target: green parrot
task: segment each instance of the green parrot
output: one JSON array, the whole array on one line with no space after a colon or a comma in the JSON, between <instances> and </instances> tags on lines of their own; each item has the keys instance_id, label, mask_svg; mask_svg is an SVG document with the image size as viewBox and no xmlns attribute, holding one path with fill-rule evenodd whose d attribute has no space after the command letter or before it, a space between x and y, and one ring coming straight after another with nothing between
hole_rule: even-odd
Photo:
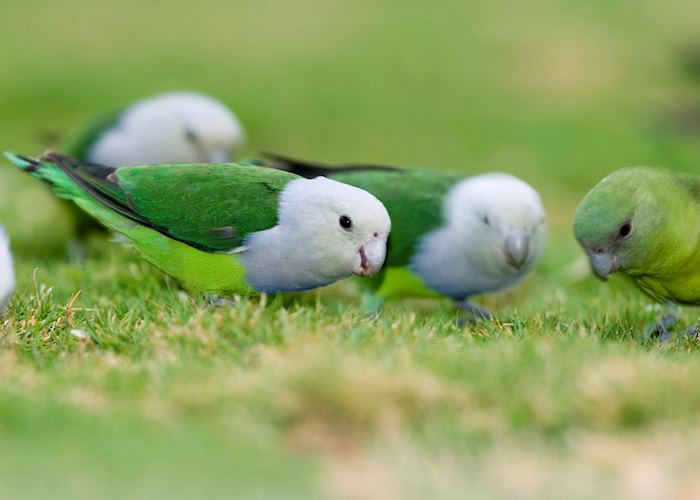
<instances>
[{"instance_id":1,"label":"green parrot","mask_svg":"<svg viewBox=\"0 0 700 500\"><path fill-rule=\"evenodd\" d=\"M538 194L524 182L508 174L492 173L470 177L461 174L424 170L401 169L396 167L347 165L333 167L300 161L266 153L271 166L309 178L323 176L367 190L383 202L390 214L393 226L385 267L369 284L371 291L363 296L363 307L367 313L376 313L386 299L404 297L448 297L453 299L458 307L478 317L491 317L491 312L469 301L474 295L506 288L515 284L531 271L544 251L547 231L545 213Z\"/></svg>"},{"instance_id":2,"label":"green parrot","mask_svg":"<svg viewBox=\"0 0 700 500\"><path fill-rule=\"evenodd\" d=\"M58 196L70 200L110 229L125 236L146 260L178 280L191 292L222 296L306 290L326 285L352 274L370 276L378 272L384 261L391 222L385 207L375 197L363 190L324 178L309 180L273 169L227 164L146 165L117 168L82 162L57 153L48 153L37 159L6 153L11 162L21 169L50 184Z\"/></svg>"},{"instance_id":3,"label":"green parrot","mask_svg":"<svg viewBox=\"0 0 700 500\"><path fill-rule=\"evenodd\" d=\"M96 120L79 135L67 148L68 155L82 161L113 167L130 165L204 163L225 163L231 161L245 143L245 131L238 118L227 106L210 96L193 92L169 92L138 101ZM103 227L76 208L74 212L79 239Z\"/></svg>"},{"instance_id":4,"label":"green parrot","mask_svg":"<svg viewBox=\"0 0 700 500\"><path fill-rule=\"evenodd\" d=\"M619 272L627 276L644 292L654 300L668 305L675 304L700 305L700 176L646 167L636 167L616 171L601 181L584 197L576 212L574 226L575 237L586 252L593 270L601 279L607 279L612 273ZM665 318L653 331L662 334L675 321Z\"/></svg>"}]
</instances>

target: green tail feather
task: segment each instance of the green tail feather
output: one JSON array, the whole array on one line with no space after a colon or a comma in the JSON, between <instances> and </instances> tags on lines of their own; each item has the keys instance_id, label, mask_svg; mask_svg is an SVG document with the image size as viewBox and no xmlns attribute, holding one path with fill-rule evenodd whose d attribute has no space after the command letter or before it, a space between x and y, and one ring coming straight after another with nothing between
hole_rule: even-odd
<instances>
[{"instance_id":1,"label":"green tail feather","mask_svg":"<svg viewBox=\"0 0 700 500\"><path fill-rule=\"evenodd\" d=\"M87 198L86 193L65 173L57 166L52 163L32 159L12 153L6 152L4 154L7 159L20 169L48 183L53 189L57 196L70 200L82 199Z\"/></svg>"}]
</instances>

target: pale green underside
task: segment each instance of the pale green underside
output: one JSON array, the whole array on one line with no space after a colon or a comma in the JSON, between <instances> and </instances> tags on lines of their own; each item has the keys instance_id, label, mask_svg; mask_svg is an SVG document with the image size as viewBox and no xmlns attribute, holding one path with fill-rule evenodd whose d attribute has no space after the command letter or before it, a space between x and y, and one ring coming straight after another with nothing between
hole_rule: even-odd
<instances>
[{"instance_id":1,"label":"pale green underside","mask_svg":"<svg viewBox=\"0 0 700 500\"><path fill-rule=\"evenodd\" d=\"M245 269L234 254L212 253L203 252L176 240L171 239L156 231L134 223L91 199L75 199L76 204L113 230L126 236L144 258L156 267L176 279L189 291L195 293L211 293L225 296L242 295L253 295L259 293L248 285L245 280Z\"/></svg>"}]
</instances>

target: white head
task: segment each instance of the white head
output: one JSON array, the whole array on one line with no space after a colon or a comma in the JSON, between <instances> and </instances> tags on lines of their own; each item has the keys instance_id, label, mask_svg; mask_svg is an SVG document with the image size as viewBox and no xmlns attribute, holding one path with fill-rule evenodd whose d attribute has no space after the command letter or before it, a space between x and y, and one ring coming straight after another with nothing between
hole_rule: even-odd
<instances>
[{"instance_id":1,"label":"white head","mask_svg":"<svg viewBox=\"0 0 700 500\"><path fill-rule=\"evenodd\" d=\"M251 234L246 242L246 251L241 253L241 259L247 270L247 280L257 289L265 292L301 290L323 286L351 275L370 276L381 270L386 254L386 243L391 227L389 215L383 204L376 198L364 190L322 177L292 180L281 194L279 206L278 225L271 229Z\"/></svg>"},{"instance_id":2,"label":"white head","mask_svg":"<svg viewBox=\"0 0 700 500\"><path fill-rule=\"evenodd\" d=\"M462 233L463 237L472 243L469 247L470 260L481 269L495 275L521 274L531 268L543 253L547 237L546 215L538 193L524 181L506 174L494 173L466 179L454 186L448 195L446 209L448 222Z\"/></svg>"},{"instance_id":3,"label":"white head","mask_svg":"<svg viewBox=\"0 0 700 500\"><path fill-rule=\"evenodd\" d=\"M0 225L0 313L2 313L8 304L15 287L15 281L12 255L9 246L9 240L3 227Z\"/></svg>"},{"instance_id":4,"label":"white head","mask_svg":"<svg viewBox=\"0 0 700 500\"><path fill-rule=\"evenodd\" d=\"M241 124L233 112L220 102L205 95L186 92L164 94L135 103L125 110L114 127L102 135L88 152L88 161L111 166L170 163L224 163L232 160L232 156L245 142L245 134Z\"/></svg>"}]
</instances>

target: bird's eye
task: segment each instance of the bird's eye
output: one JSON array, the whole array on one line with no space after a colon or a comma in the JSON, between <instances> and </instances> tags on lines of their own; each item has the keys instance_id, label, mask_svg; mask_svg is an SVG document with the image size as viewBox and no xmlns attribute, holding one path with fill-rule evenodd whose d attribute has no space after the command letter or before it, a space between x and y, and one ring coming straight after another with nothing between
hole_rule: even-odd
<instances>
[{"instance_id":1,"label":"bird's eye","mask_svg":"<svg viewBox=\"0 0 700 500\"><path fill-rule=\"evenodd\" d=\"M185 132L185 139L192 143L198 143L198 138L196 134L190 129L186 129Z\"/></svg>"},{"instance_id":2,"label":"bird's eye","mask_svg":"<svg viewBox=\"0 0 700 500\"><path fill-rule=\"evenodd\" d=\"M352 221L349 217L345 215L341 215L339 219L339 223L342 228L346 230L350 230L352 227Z\"/></svg>"},{"instance_id":3,"label":"bird's eye","mask_svg":"<svg viewBox=\"0 0 700 500\"><path fill-rule=\"evenodd\" d=\"M490 226L490 221L488 216L486 215L484 215L482 219L482 220L485 225Z\"/></svg>"},{"instance_id":4,"label":"bird's eye","mask_svg":"<svg viewBox=\"0 0 700 500\"><path fill-rule=\"evenodd\" d=\"M632 228L631 222L627 221L629 222L626 222L620 227L619 232L619 236L624 238L624 237L628 236L631 232Z\"/></svg>"}]
</instances>

